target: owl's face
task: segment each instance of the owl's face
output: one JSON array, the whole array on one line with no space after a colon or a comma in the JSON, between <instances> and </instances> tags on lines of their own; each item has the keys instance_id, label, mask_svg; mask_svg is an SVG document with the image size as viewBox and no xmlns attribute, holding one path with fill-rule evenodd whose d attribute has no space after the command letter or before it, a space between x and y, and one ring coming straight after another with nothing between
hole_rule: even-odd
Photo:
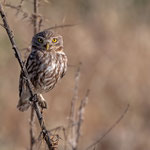
<instances>
[{"instance_id":1,"label":"owl's face","mask_svg":"<svg viewBox=\"0 0 150 150\"><path fill-rule=\"evenodd\" d=\"M47 51L56 50L60 48L61 47L63 47L63 40L62 36L58 35L54 35L53 32L49 31L50 30L45 30L45 31L37 33L33 38L32 41L32 47L37 50L42 50Z\"/></svg>"}]
</instances>

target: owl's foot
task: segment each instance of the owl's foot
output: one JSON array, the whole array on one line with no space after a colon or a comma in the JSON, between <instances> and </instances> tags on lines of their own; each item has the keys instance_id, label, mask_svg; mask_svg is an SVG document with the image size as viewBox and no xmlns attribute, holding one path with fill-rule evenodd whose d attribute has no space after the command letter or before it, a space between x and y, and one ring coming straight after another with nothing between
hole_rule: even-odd
<instances>
[{"instance_id":1,"label":"owl's foot","mask_svg":"<svg viewBox=\"0 0 150 150\"><path fill-rule=\"evenodd\" d=\"M52 146L54 150L58 150L58 143L60 138L59 135L54 135L50 136L50 139L52 143Z\"/></svg>"},{"instance_id":2,"label":"owl's foot","mask_svg":"<svg viewBox=\"0 0 150 150\"><path fill-rule=\"evenodd\" d=\"M43 109L47 109L47 105L46 101L39 101L38 103L41 108Z\"/></svg>"},{"instance_id":3,"label":"owl's foot","mask_svg":"<svg viewBox=\"0 0 150 150\"><path fill-rule=\"evenodd\" d=\"M39 101L38 102L39 106L43 109L47 109L47 104L45 100L41 94L39 96Z\"/></svg>"}]
</instances>

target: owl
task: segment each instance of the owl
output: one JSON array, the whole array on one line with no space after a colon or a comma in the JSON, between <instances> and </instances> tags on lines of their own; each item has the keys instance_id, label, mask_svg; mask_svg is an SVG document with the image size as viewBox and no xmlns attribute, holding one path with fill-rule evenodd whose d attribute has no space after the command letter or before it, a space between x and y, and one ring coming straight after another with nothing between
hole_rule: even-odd
<instances>
[{"instance_id":1,"label":"owl","mask_svg":"<svg viewBox=\"0 0 150 150\"><path fill-rule=\"evenodd\" d=\"M48 30L44 30L43 32L40 32L35 35L32 39L32 47L31 52L28 57L24 64L27 70L28 74L28 76L33 86L33 91L38 94L37 95L39 100L39 104L42 108L46 108L47 106L46 102L42 96L42 92L43 93L47 92L53 89L58 81L64 76L67 70L67 57L65 53L64 52L63 44L63 40L62 36L54 34L52 31ZM29 100L31 96L27 85L27 82L22 72L20 73L19 88L19 101L17 107L20 111L24 111L28 109L29 108L31 104L30 100Z\"/></svg>"}]
</instances>

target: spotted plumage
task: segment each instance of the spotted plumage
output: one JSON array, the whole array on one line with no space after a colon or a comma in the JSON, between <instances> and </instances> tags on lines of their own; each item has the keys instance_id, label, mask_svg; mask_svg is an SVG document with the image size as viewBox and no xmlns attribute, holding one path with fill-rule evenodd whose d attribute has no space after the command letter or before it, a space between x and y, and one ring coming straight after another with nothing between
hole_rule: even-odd
<instances>
[{"instance_id":1,"label":"spotted plumage","mask_svg":"<svg viewBox=\"0 0 150 150\"><path fill-rule=\"evenodd\" d=\"M51 31L47 30L39 33L34 36L32 40L32 49L30 54L25 63L25 66L27 70L30 80L33 86L33 90L38 94L41 103L41 107L45 107L46 103L44 99L41 94L50 90L54 88L58 80L60 80L65 74L67 70L67 57L64 52L63 49L63 41L62 36L53 34ZM26 81L21 72L20 76L19 87L19 101L17 106L20 111L24 111L27 110L30 105L30 100L29 102L30 95L29 91L27 87Z\"/></svg>"}]
</instances>

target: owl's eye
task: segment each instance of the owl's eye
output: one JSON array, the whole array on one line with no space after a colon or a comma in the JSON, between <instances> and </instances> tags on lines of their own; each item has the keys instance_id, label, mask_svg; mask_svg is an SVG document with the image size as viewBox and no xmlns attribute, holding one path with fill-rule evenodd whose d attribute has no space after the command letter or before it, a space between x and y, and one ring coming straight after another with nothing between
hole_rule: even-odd
<instances>
[{"instance_id":1,"label":"owl's eye","mask_svg":"<svg viewBox=\"0 0 150 150\"><path fill-rule=\"evenodd\" d=\"M43 39L39 38L38 37L38 42L41 43L43 43Z\"/></svg>"},{"instance_id":2,"label":"owl's eye","mask_svg":"<svg viewBox=\"0 0 150 150\"><path fill-rule=\"evenodd\" d=\"M53 38L52 41L54 43L58 42L57 41L57 38Z\"/></svg>"}]
</instances>

